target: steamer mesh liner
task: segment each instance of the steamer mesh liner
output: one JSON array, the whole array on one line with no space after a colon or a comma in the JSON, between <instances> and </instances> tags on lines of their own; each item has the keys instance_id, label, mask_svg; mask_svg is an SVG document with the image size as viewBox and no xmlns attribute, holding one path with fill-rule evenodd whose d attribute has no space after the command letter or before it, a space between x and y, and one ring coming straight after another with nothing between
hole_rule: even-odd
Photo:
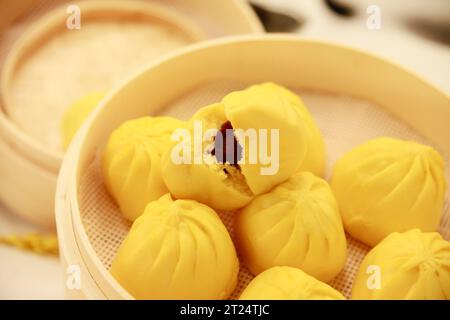
<instances>
[{"instance_id":1,"label":"steamer mesh liner","mask_svg":"<svg viewBox=\"0 0 450 320\"><path fill-rule=\"evenodd\" d=\"M354 98L304 90L293 90L299 93L315 118L325 138L327 147L327 177L329 177L333 163L342 155L353 147L367 140L380 136L389 136L413 140L427 144L431 144L402 122L374 104ZM81 181L79 199L82 220L87 234L94 249L105 268L109 269L119 246L126 235L131 224L125 220L104 187L99 166L99 160L95 158L85 173ZM203 86L180 98L165 108L162 114L173 116L183 119L188 119L198 108L220 100L228 92L244 88L249 84L227 81L218 81ZM352 283L361 261L370 248L347 235L348 245L348 255L345 267L337 277L331 281L330 285L340 291L349 299ZM230 298L238 298L240 294L253 277L241 262L238 285ZM439 230L446 240L450 240L450 214L448 194L443 216ZM224 213L220 216L233 237L233 213ZM446 168L450 163L446 157ZM445 178L450 181L448 171Z\"/></svg>"}]
</instances>

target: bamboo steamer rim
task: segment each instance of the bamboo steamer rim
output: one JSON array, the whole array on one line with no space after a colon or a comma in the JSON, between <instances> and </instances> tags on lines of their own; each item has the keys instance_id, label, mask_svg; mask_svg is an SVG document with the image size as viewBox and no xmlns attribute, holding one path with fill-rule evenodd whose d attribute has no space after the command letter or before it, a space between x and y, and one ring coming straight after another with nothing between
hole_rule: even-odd
<instances>
[{"instance_id":1,"label":"bamboo steamer rim","mask_svg":"<svg viewBox=\"0 0 450 320\"><path fill-rule=\"evenodd\" d=\"M24 58L29 54L33 47L38 46L52 33L56 31L64 25L67 18L66 4L47 13L29 28L16 42L11 49L4 63L4 67L0 76L0 86L2 110L0 110L0 134L16 149L28 159L45 169L53 173L58 173L64 155L63 151L53 150L31 136L19 127L13 120L8 117L8 111L12 106L9 90L16 69ZM133 0L129 1L111 0L92 0L76 2L81 9L81 14L88 17L100 13L130 15L134 13L140 13L148 19L153 19L173 29L177 29L194 42L206 39L206 33L183 14L172 11L161 4ZM250 28L255 32L262 32L262 25L248 6L241 0L231 0L248 21Z\"/></svg>"},{"instance_id":2,"label":"bamboo steamer rim","mask_svg":"<svg viewBox=\"0 0 450 320\"><path fill-rule=\"evenodd\" d=\"M58 226L58 230L57 234L59 246L61 263L64 268L63 272L67 271L70 266L78 266L83 273L82 283L83 289L80 288L81 292L75 292L77 298L98 299L105 299L109 297L102 288L98 284L94 278L93 274L88 270L81 254L81 251L78 245L75 232L73 225L71 210L70 206L66 206L67 196L68 198L66 179L65 178L72 163L71 161L64 161L59 174L60 178L57 183L57 189L55 197L55 211L62 213L56 215L56 222ZM117 283L113 283L113 287L115 291L119 293L119 297L123 297L129 300L133 299L130 294ZM65 158L72 158L69 149ZM70 290L65 282L67 295ZM74 138L74 143L79 139L79 135ZM85 287L89 287L88 291Z\"/></svg>"},{"instance_id":3,"label":"bamboo steamer rim","mask_svg":"<svg viewBox=\"0 0 450 320\"><path fill-rule=\"evenodd\" d=\"M265 32L265 28L261 21L258 17L255 12L251 7L247 0L228 0L233 3L235 7L239 9L239 10L243 15L248 24L248 28L249 28L247 31L257 34L264 34Z\"/></svg>"},{"instance_id":4,"label":"bamboo steamer rim","mask_svg":"<svg viewBox=\"0 0 450 320\"><path fill-rule=\"evenodd\" d=\"M82 168L86 161L82 156L88 144L93 144L87 140L93 127L99 123L104 108L113 97L135 79L144 74L186 56L198 54L216 48L225 48L231 45L251 45L264 43L270 47L278 44L318 46L322 50L327 50L341 53L350 57L358 56L376 64L381 64L390 68L403 80L413 81L415 85L433 96L435 100L439 102L439 107L449 107L438 111L445 112L445 116L450 117L450 97L433 85L424 80L416 74L396 64L376 55L344 45L340 45L318 40L301 38L297 36L273 34L269 35L250 35L236 36L213 40L177 50L154 61L145 69L123 81L121 86L107 96L85 122L82 128L78 133L76 138L69 148L70 156L65 158L64 165L67 170L64 175L59 177L57 193L64 189L67 193L65 198L57 198L57 208L56 212L58 223L58 230L60 224L67 219L71 220L73 231L76 236L76 247L82 257L82 262L93 276L95 281L108 298L115 297L130 299L130 295L126 291L112 276L100 260L95 251L84 228L78 200L80 180L82 175ZM447 141L444 147L441 140L441 146L447 155L450 155L450 145ZM63 208L70 210L70 216L66 215Z\"/></svg>"}]
</instances>

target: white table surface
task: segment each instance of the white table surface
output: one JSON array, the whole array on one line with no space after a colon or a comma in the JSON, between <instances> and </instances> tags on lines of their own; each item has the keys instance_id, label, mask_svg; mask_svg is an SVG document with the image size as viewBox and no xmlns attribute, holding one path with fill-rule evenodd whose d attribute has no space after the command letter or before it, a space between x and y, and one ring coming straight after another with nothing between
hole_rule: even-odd
<instances>
[{"instance_id":1,"label":"white table surface","mask_svg":"<svg viewBox=\"0 0 450 320\"><path fill-rule=\"evenodd\" d=\"M299 30L299 34L308 37L341 43L361 48L381 55L410 69L450 94L450 47L446 46L407 32L399 25L389 21L396 21L395 17L383 16L383 5L381 5L382 11L382 29L377 31L366 29L365 24L366 16L363 15L349 20L344 20L331 16L318 1L290 0L254 0L306 18L308 22ZM63 273L56 257L46 256L41 256L0 245L0 299L64 299ZM0 234L38 232L43 231L25 222L0 205ZM370 1L376 3L381 1Z\"/></svg>"},{"instance_id":2,"label":"white table surface","mask_svg":"<svg viewBox=\"0 0 450 320\"><path fill-rule=\"evenodd\" d=\"M16 249L8 246L0 245L0 299L64 299L63 274L58 258L54 256L43 256ZM32 232L48 232L30 224L15 215L11 213L4 207L0 205L0 234L20 234Z\"/></svg>"}]
</instances>

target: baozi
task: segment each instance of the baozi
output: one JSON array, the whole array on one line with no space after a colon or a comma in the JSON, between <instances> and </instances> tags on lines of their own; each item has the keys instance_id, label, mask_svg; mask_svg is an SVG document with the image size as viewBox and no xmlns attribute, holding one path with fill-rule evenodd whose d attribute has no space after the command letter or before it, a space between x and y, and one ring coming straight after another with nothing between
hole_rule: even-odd
<instances>
[{"instance_id":1,"label":"baozi","mask_svg":"<svg viewBox=\"0 0 450 320\"><path fill-rule=\"evenodd\" d=\"M295 174L285 182L279 185L269 192L255 197L250 204L240 210L236 217L235 228L238 249L244 262L251 272L256 275L274 266L289 266L298 268L322 281L328 281L337 275L343 267L346 259L346 240L337 204L329 186L323 179L319 178L308 172L302 172Z\"/></svg>"},{"instance_id":2,"label":"baozi","mask_svg":"<svg viewBox=\"0 0 450 320\"><path fill-rule=\"evenodd\" d=\"M307 145L306 124L298 107L294 103L278 90L272 90L263 85L253 85L244 90L232 92L225 96L222 101L225 110L225 114L232 127L245 131L254 129L258 135L258 155L256 163L251 163L252 154L250 139L245 139L242 158L244 162L239 164L241 170L251 191L257 196L268 191L278 184L284 181L297 171L301 163L306 158ZM273 163L265 164L260 155L264 149L264 142L261 138L263 133L267 133L267 151ZM242 143L241 138L237 136L238 143ZM278 140L274 137L278 131ZM264 169L274 169L273 172Z\"/></svg>"},{"instance_id":3,"label":"baozi","mask_svg":"<svg viewBox=\"0 0 450 320\"><path fill-rule=\"evenodd\" d=\"M205 159L194 163L194 146L192 143L189 150L192 162L187 161L183 163L178 163L174 162L173 157L176 152L176 147L170 148L164 155L162 161L162 172L163 178L170 192L176 197L182 199L193 199L218 210L232 210L243 206L251 200L253 195L246 183L244 177L238 167L230 163L220 163L210 151L202 155ZM195 121L201 121L204 130L215 128L223 123L224 119L224 112L223 105L219 104L213 104L199 110L190 120L188 126L190 136L194 136ZM211 143L214 145L214 142L208 141L202 141L202 149L206 150Z\"/></svg>"},{"instance_id":4,"label":"baozi","mask_svg":"<svg viewBox=\"0 0 450 320\"><path fill-rule=\"evenodd\" d=\"M239 264L234 246L227 230L216 213L211 208L192 200L172 200L170 194L166 194L156 201L149 203L144 212L133 224L129 233L119 249L111 268L111 273L122 286L132 295L138 299L226 299L232 292L236 286Z\"/></svg>"},{"instance_id":5,"label":"baozi","mask_svg":"<svg viewBox=\"0 0 450 320\"><path fill-rule=\"evenodd\" d=\"M286 88L271 82L267 82L260 85L263 88L267 90L271 90L283 96L291 102L299 111L305 125L306 143L306 154L304 158L301 162L298 171L307 171L311 172L317 176L324 176L325 160L325 143L322 135L315 121L303 102L298 95L287 89Z\"/></svg>"},{"instance_id":6,"label":"baozi","mask_svg":"<svg viewBox=\"0 0 450 320\"><path fill-rule=\"evenodd\" d=\"M62 141L63 149L66 150L78 130L89 115L95 108L105 96L105 92L93 92L81 98L75 102L65 111L61 124Z\"/></svg>"},{"instance_id":7,"label":"baozi","mask_svg":"<svg viewBox=\"0 0 450 320\"><path fill-rule=\"evenodd\" d=\"M435 231L439 223L443 208L446 189L446 181L444 175L444 161L440 154L431 147L410 141L406 141L390 138L378 138L362 144L358 146L343 156L335 165L332 176L331 185L337 199L343 219L345 230L355 238L371 246L375 245L392 232L401 232L417 227L423 231Z\"/></svg>"},{"instance_id":8,"label":"baozi","mask_svg":"<svg viewBox=\"0 0 450 320\"><path fill-rule=\"evenodd\" d=\"M255 85L243 90L230 93L223 98L222 102L202 108L193 116L189 123L190 136L195 137L195 128L202 127L204 132L213 130L217 133L210 136L201 145L202 153L200 162L179 163L173 159L178 153L178 142L164 156L162 169L164 181L172 194L177 198L192 199L202 202L218 210L231 210L239 208L248 203L254 195L265 193L297 171L306 154L306 123L299 108L286 94L263 85ZM191 159L195 159L195 148L193 143L188 150ZM232 152L227 151L228 141L234 145ZM222 139L218 139L219 134Z\"/></svg>"},{"instance_id":9,"label":"baozi","mask_svg":"<svg viewBox=\"0 0 450 320\"><path fill-rule=\"evenodd\" d=\"M344 296L336 290L324 283L307 274L301 270L293 267L280 266L271 268L261 273L252 280L240 296L240 300L345 300Z\"/></svg>"},{"instance_id":10,"label":"baozi","mask_svg":"<svg viewBox=\"0 0 450 320\"><path fill-rule=\"evenodd\" d=\"M132 222L142 213L149 202L157 199L168 192L161 175L161 157L170 143L172 133L175 129L183 127L186 123L169 117L144 117L133 120L127 121L112 133L103 152L102 165L103 176L107 189L116 201L125 217Z\"/></svg>"},{"instance_id":11,"label":"baozi","mask_svg":"<svg viewBox=\"0 0 450 320\"><path fill-rule=\"evenodd\" d=\"M352 299L408 299L421 300L428 299L432 300L443 299L450 300L450 242L444 240L438 232L422 232L416 229L402 233L393 233L384 239L368 253L361 264L352 289Z\"/></svg>"}]
</instances>

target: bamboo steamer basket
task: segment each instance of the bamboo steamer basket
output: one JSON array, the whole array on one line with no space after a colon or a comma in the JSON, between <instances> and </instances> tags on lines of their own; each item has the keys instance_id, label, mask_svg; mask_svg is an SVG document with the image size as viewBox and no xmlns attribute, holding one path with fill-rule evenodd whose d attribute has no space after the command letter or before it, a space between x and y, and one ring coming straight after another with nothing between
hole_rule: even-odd
<instances>
[{"instance_id":1,"label":"bamboo steamer basket","mask_svg":"<svg viewBox=\"0 0 450 320\"><path fill-rule=\"evenodd\" d=\"M2 19L0 26L0 59L1 67L0 150L0 200L16 213L33 222L48 227L54 227L54 199L57 175L64 156L63 152L38 139L12 116L17 109L17 105L12 97L12 84L18 76L21 66L39 53L39 48L55 45L53 41L55 34L78 31L66 30L67 6L74 3L61 1L44 1L24 1L17 5L10 4L0 15ZM187 44L222 36L250 33L261 33L263 29L259 21L247 3L242 0L166 0L140 1L95 0L75 2L81 8L81 30L85 20L92 21L135 19L148 20L148 23L156 23L186 38ZM63 99L67 89L61 83L55 83L50 96ZM31 124L50 123L46 116L34 120L34 116L25 114ZM50 54L46 64L59 67L68 61L53 61ZM25 85L24 95L31 94ZM63 45L52 50L64 50ZM111 57L111 68L114 68L114 59ZM80 68L86 69L86 65L80 62ZM22 34L19 40L14 42L18 34ZM71 104L70 100L61 109Z\"/></svg>"},{"instance_id":2,"label":"bamboo steamer basket","mask_svg":"<svg viewBox=\"0 0 450 320\"><path fill-rule=\"evenodd\" d=\"M79 290L79 297L89 298L128 299L132 298L110 274L108 270L119 246L129 230L130 223L125 220L105 189L99 169L99 155L111 132L126 120L148 115L173 115L185 120L199 108L217 100L230 91L263 81L274 81L304 93L302 97L314 115L324 135L327 144L328 170L337 158L350 148L370 138L385 135L415 140L435 146L444 156L449 168L450 138L450 97L412 73L378 57L346 47L285 35L262 35L233 37L211 41L180 50L157 61L130 79L104 99L79 132L71 146L59 178L56 202L56 216L63 266L81 265L91 281ZM348 258L345 268L330 284L349 298L352 282L360 262L370 248L348 236ZM448 196L439 230L446 240L450 240L450 213ZM232 298L236 298L252 278L245 266L241 265L238 284ZM233 238L233 213L221 215Z\"/></svg>"}]
</instances>

